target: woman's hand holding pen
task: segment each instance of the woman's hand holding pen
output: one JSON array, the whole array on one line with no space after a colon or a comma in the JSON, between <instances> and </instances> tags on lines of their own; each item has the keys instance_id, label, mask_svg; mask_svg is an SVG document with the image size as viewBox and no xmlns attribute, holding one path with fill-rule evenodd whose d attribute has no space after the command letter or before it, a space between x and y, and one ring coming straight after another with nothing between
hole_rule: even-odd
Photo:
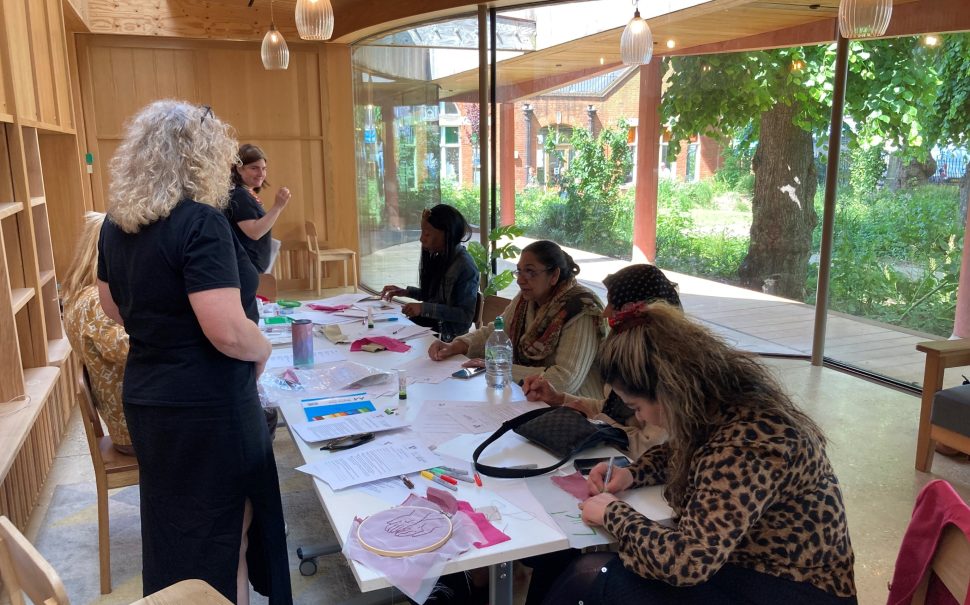
<instances>
[{"instance_id":1,"label":"woman's hand holding pen","mask_svg":"<svg viewBox=\"0 0 970 605\"><path fill-rule=\"evenodd\" d=\"M402 296L406 294L407 290L403 288L399 287L395 285L387 285L382 288L381 294L381 299L389 301L395 296Z\"/></svg>"},{"instance_id":2,"label":"woman's hand holding pen","mask_svg":"<svg viewBox=\"0 0 970 605\"><path fill-rule=\"evenodd\" d=\"M542 401L552 406L562 406L565 402L565 396L554 388L542 375L533 375L525 378L522 384L522 389L528 401Z\"/></svg>"},{"instance_id":3,"label":"woman's hand holding pen","mask_svg":"<svg viewBox=\"0 0 970 605\"><path fill-rule=\"evenodd\" d=\"M467 353L468 349L468 344L458 340L449 343L445 343L439 340L435 340L430 346L428 350L428 354L431 359L437 361L443 360L454 355Z\"/></svg>"},{"instance_id":4,"label":"woman's hand holding pen","mask_svg":"<svg viewBox=\"0 0 970 605\"><path fill-rule=\"evenodd\" d=\"M606 479L609 468L608 462L602 462L593 467L588 476L588 486L590 495L597 495L605 492L611 494L623 491L631 487L633 483L633 476L631 472L628 468L613 467L608 483Z\"/></svg>"}]
</instances>

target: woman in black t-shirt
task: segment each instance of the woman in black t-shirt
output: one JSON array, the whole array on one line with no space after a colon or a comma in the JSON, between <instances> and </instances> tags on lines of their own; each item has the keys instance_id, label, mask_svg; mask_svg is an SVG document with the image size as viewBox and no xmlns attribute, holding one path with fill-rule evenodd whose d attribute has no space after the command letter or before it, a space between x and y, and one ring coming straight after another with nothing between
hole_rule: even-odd
<instances>
[{"instance_id":1,"label":"woman in black t-shirt","mask_svg":"<svg viewBox=\"0 0 970 605\"><path fill-rule=\"evenodd\" d=\"M268 271L271 253L271 229L290 199L291 194L287 187L281 187L276 193L274 205L266 212L257 195L266 185L267 163L265 154L257 145L245 144L238 149L239 163L231 167L231 178L234 185L225 213L236 235L258 272L263 273Z\"/></svg>"},{"instance_id":2,"label":"woman in black t-shirt","mask_svg":"<svg viewBox=\"0 0 970 605\"><path fill-rule=\"evenodd\" d=\"M143 592L147 595L183 579L201 578L237 604L249 603L249 582L274 605L292 604L280 493L274 456L255 385L272 348L258 329L255 295L259 277L221 211L229 189L225 166L233 162L237 148L227 126L212 115L211 109L170 100L154 102L134 117L112 161L108 214L99 240L98 285L101 304L108 316L123 324L131 342L122 391L125 414L139 466L143 564Z\"/></svg>"}]
</instances>

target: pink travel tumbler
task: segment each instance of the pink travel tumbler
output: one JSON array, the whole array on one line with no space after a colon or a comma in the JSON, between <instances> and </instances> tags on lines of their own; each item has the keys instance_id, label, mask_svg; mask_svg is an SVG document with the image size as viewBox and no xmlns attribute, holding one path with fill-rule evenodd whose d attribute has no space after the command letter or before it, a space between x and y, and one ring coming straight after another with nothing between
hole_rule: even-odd
<instances>
[{"instance_id":1,"label":"pink travel tumbler","mask_svg":"<svg viewBox=\"0 0 970 605\"><path fill-rule=\"evenodd\" d=\"M292 321L291 327L292 331L292 347L293 365L297 368L307 368L313 366L314 358L312 329L313 325L311 321L306 319L298 319Z\"/></svg>"}]
</instances>

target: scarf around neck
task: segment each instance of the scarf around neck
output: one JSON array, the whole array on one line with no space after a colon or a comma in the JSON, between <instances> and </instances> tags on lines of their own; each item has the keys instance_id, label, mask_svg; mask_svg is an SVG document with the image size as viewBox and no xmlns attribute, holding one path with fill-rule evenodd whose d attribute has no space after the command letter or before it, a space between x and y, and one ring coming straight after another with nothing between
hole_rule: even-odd
<instances>
[{"instance_id":1,"label":"scarf around neck","mask_svg":"<svg viewBox=\"0 0 970 605\"><path fill-rule=\"evenodd\" d=\"M526 318L530 303L520 297L511 315L506 322L506 329L514 345L513 356L513 363L518 365L537 366L554 353L557 348L564 326L577 315L584 314L590 315L599 320L602 316L603 306L595 294L572 277L556 285L551 299L536 309L532 325L526 326ZM601 320L598 324L601 337L605 335L605 328Z\"/></svg>"}]
</instances>

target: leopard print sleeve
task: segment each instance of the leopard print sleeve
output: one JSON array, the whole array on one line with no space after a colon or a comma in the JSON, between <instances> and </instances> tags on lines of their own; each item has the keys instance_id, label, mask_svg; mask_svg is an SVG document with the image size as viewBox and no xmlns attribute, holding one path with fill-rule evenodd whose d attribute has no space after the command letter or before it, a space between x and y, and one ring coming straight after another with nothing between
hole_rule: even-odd
<instances>
[{"instance_id":1,"label":"leopard print sleeve","mask_svg":"<svg viewBox=\"0 0 970 605\"><path fill-rule=\"evenodd\" d=\"M632 487L640 487L664 484L667 479L667 466L669 455L669 449L664 443L648 449L634 462L629 467L634 481Z\"/></svg>"},{"instance_id":2,"label":"leopard print sleeve","mask_svg":"<svg viewBox=\"0 0 970 605\"><path fill-rule=\"evenodd\" d=\"M618 538L620 557L625 567L646 578L658 579L676 586L695 585L708 580L730 557L740 542L747 539L749 532L783 488L789 474L787 456L775 449L763 445L726 444L722 446L703 448L695 457L692 473L691 492L675 528L664 527L648 519L623 502L612 502L606 507L605 528ZM652 449L638 462L634 476L642 481L652 469L644 464Z\"/></svg>"}]
</instances>

